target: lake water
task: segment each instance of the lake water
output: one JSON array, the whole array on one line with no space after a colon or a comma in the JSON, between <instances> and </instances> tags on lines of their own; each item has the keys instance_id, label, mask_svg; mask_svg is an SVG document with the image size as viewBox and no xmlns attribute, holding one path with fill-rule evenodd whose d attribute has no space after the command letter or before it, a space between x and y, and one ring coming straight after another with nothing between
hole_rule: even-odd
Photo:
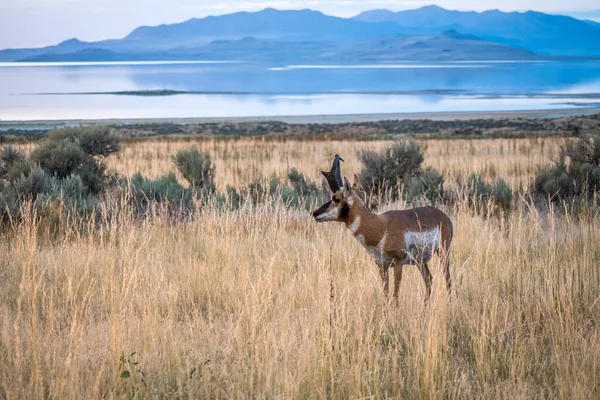
<instances>
[{"instance_id":1,"label":"lake water","mask_svg":"<svg viewBox=\"0 0 600 400\"><path fill-rule=\"evenodd\" d=\"M196 62L162 63L0 63L0 121L29 120L175 118L329 115L372 114L554 110L570 108L600 108L600 61L573 61L569 62L473 62L377 65L264 65L244 63ZM167 96L139 96L110 94L114 92L133 92L147 90L171 90L189 93Z\"/></svg>"}]
</instances>

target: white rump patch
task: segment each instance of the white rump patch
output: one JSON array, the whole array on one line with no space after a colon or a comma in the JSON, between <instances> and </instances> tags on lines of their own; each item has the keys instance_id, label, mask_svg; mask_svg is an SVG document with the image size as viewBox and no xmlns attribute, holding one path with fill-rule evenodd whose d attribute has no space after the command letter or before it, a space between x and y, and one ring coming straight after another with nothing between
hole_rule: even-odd
<instances>
[{"instance_id":1,"label":"white rump patch","mask_svg":"<svg viewBox=\"0 0 600 400\"><path fill-rule=\"evenodd\" d=\"M440 245L441 235L439 228L434 228L436 229L426 232L409 232L405 233L405 243L407 255L403 262L406 264L412 264L420 262L427 262L431 259L433 254L438 250Z\"/></svg>"}]
</instances>

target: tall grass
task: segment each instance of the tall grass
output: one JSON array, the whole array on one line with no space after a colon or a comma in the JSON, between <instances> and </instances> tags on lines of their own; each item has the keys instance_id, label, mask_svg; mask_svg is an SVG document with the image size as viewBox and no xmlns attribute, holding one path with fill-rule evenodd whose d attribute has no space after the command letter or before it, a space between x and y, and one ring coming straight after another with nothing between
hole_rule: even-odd
<instances>
[{"instance_id":1,"label":"tall grass","mask_svg":"<svg viewBox=\"0 0 600 400\"><path fill-rule=\"evenodd\" d=\"M456 225L452 252L453 296L447 297L438 260L431 265L434 282L432 300L424 306L424 286L417 269L405 268L398 304L384 297L375 265L361 246L337 224L316 224L307 213L274 204L224 212L209 204L193 222L175 222L158 208L142 221L115 211L101 224L85 224L56 237L44 233L44 227L32 214L0 235L0 398L258 398L598 398L600 392L600 216L591 212L575 216L554 209L542 214L520 202L509 216L486 218L469 210L466 200L446 209ZM436 142L427 146L426 164L446 163L445 173L469 162L450 150L461 148L451 142ZM240 167L248 156L250 165L277 173L284 168L281 153L266 146L244 153L239 146ZM329 150L311 142L294 145L301 154L292 157L293 145L278 143L292 158L309 160L292 166L316 172L328 164L309 165L309 161L327 159ZM223 170L228 183L244 183L245 170L236 175L224 156L216 156L218 182ZM489 158L496 171L503 171L519 157ZM482 150L492 152L511 142L479 141ZM215 153L232 151L240 144L214 142ZM435 146L449 150L446 161L428 156ZM121 169L130 171L147 164L137 158ZM346 156L345 175L357 167ZM543 158L534 140L532 158ZM523 168L513 182L529 179ZM352 142L341 145L357 148L366 144ZM160 155L166 142L157 142Z\"/></svg>"},{"instance_id":2,"label":"tall grass","mask_svg":"<svg viewBox=\"0 0 600 400\"><path fill-rule=\"evenodd\" d=\"M342 166L342 171L349 176L360 171L362 167L357 153L361 150L380 150L389 145L390 141L358 141L354 140L310 141L251 139L228 140L207 140L187 138L155 141L143 141L123 143L123 150L109 158L109 168L126 175L142 172L145 176L154 177L163 175L168 171L176 171L170 156L195 144L202 153L209 152L215 165L219 189L223 191L227 185L243 186L258 176L269 176L274 173L284 180L291 168L295 168L313 180L322 179L320 171L329 167L334 154L340 154L346 162ZM558 156L560 145L566 140L561 138L532 138L528 139L444 140L422 140L425 157L424 166L434 168L450 178L465 178L473 172L481 173L484 178L491 180L502 178L515 188L528 186L539 168L549 164Z\"/></svg>"}]
</instances>

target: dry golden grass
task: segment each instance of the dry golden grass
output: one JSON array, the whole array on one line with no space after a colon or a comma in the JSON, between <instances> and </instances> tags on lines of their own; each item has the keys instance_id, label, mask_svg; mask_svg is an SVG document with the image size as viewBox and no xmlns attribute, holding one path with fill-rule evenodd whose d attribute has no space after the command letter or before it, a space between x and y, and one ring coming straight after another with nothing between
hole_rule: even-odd
<instances>
[{"instance_id":1,"label":"dry golden grass","mask_svg":"<svg viewBox=\"0 0 600 400\"><path fill-rule=\"evenodd\" d=\"M321 179L320 171L329 167L333 154L340 154L346 161L343 165L344 173L349 176L360 171L361 165L357 153L363 149L377 150L389 145L390 141L301 141L287 140L267 141L260 139L218 140L189 139L124 143L122 151L109 159L109 167L127 176L139 172L151 177L163 175L169 171L176 171L170 157L179 150L195 145L203 152L209 152L215 162L219 188L223 190L228 185L236 187L243 186L257 176L268 176L273 173L284 179L292 166L314 180ZM485 178L492 181L500 176L514 187L528 184L539 167L549 163L555 158L564 139L558 138L532 138L528 139L450 140L427 140L422 142L425 155L425 164L437 169L451 179L465 176L473 172L481 173Z\"/></svg>"},{"instance_id":2,"label":"dry golden grass","mask_svg":"<svg viewBox=\"0 0 600 400\"><path fill-rule=\"evenodd\" d=\"M229 212L209 208L194 222L174 222L157 215L141 222L122 214L86 236L74 231L52 240L42 235L30 219L0 237L0 398L124 398L138 387L137 398L599 398L600 390L600 217L587 214L577 217L557 213L541 214L523 205L505 219L485 219L470 212L462 203L447 210L456 225L452 251L453 297L447 298L438 261L433 262L434 291L429 305L423 306L424 286L416 269L405 268L398 306L383 296L376 268L364 250L337 224L316 224L305 212L289 210L281 205ZM345 142L341 143L237 141L197 143L215 156L219 184L243 185L255 174L284 173L294 166L316 178L334 151L346 157L345 174L359 170L355 153L359 148L384 146L378 142ZM426 141L426 162L452 176L482 169L488 178L505 177L515 186L530 179L535 165L546 163L557 148L557 141L536 139L521 141ZM144 142L129 145L110 164L125 173L163 174L172 168L168 156L190 142ZM120 354L132 354L147 383L143 385L140 374L120 379Z\"/></svg>"}]
</instances>

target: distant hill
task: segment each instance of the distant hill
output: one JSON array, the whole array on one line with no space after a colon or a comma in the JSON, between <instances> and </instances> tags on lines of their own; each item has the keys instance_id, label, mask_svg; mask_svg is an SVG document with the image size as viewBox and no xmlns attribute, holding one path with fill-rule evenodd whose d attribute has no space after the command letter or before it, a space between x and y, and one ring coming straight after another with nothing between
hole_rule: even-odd
<instances>
[{"instance_id":1,"label":"distant hill","mask_svg":"<svg viewBox=\"0 0 600 400\"><path fill-rule=\"evenodd\" d=\"M600 28L600 22L598 22L591 20L582 20L585 22L595 27L596 27Z\"/></svg>"},{"instance_id":2,"label":"distant hill","mask_svg":"<svg viewBox=\"0 0 600 400\"><path fill-rule=\"evenodd\" d=\"M492 11L482 13L451 11L434 6L396 13L385 10L373 10L348 19L329 16L317 11L308 10L282 11L267 9L257 12L243 12L186 21L182 23L138 28L122 39L86 42L71 38L54 46L32 49L12 49L0 51L0 61L106 61L129 60L225 60L298 62L305 61L358 63L366 61L375 62L406 61L501 60L539 59L549 56L600 56L600 24L534 12L520 13L507 13Z\"/></svg>"},{"instance_id":3,"label":"distant hill","mask_svg":"<svg viewBox=\"0 0 600 400\"><path fill-rule=\"evenodd\" d=\"M30 49L9 49L0 51L0 61L18 61L30 57L45 55L69 53L83 50L92 46L92 43L82 42L76 39L70 39L62 42L57 45L40 48Z\"/></svg>"},{"instance_id":4,"label":"distant hill","mask_svg":"<svg viewBox=\"0 0 600 400\"><path fill-rule=\"evenodd\" d=\"M30 56L22 59L21 61L26 62L78 62L101 61L119 61L122 56L109 50L92 48L68 53L61 53L57 54L53 53L49 54L42 54L34 56Z\"/></svg>"},{"instance_id":5,"label":"distant hill","mask_svg":"<svg viewBox=\"0 0 600 400\"><path fill-rule=\"evenodd\" d=\"M528 51L469 37L454 38L454 32L438 36L407 36L367 39L361 41L342 43L335 41L319 41L285 42L253 38L246 38L235 40L219 40L189 49L175 49L168 51L162 51L138 53L118 53L102 49L87 49L72 53L46 54L28 57L22 60L32 62L103 61L184 60L236 60L292 63L296 62L313 63L385 63L407 61L441 61L539 59L540 57Z\"/></svg>"},{"instance_id":6,"label":"distant hill","mask_svg":"<svg viewBox=\"0 0 600 400\"><path fill-rule=\"evenodd\" d=\"M496 10L481 12L464 12L447 10L436 6L427 6L418 9L398 12L393 12L386 10L375 10L362 13L353 18L359 21L377 23L394 22L408 29L421 29L421 33L433 33L445 30L452 29L461 33L475 35L484 39L530 50L539 54L559 56L600 56L600 25L565 16L546 14L532 11L507 13Z\"/></svg>"}]
</instances>

